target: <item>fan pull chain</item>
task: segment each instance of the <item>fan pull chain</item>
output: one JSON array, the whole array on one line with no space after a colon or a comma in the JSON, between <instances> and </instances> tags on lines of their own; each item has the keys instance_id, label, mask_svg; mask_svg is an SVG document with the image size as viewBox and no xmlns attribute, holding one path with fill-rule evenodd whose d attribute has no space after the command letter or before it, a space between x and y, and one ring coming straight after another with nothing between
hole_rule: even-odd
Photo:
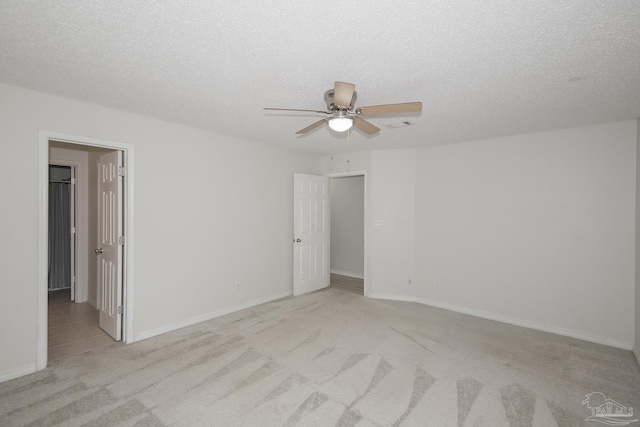
<instances>
[{"instance_id":1,"label":"fan pull chain","mask_svg":"<svg viewBox=\"0 0 640 427\"><path fill-rule=\"evenodd\" d=\"M335 147L334 140L332 139L330 139L329 146L330 148L331 160L333 160L333 158L335 155Z\"/></svg>"}]
</instances>

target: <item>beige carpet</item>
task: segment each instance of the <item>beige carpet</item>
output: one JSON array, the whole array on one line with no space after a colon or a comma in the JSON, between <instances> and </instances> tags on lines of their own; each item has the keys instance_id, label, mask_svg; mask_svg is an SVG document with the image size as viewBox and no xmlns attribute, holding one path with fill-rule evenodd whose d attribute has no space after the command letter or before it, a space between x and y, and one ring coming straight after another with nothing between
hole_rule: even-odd
<instances>
[{"instance_id":1,"label":"beige carpet","mask_svg":"<svg viewBox=\"0 0 640 427\"><path fill-rule=\"evenodd\" d=\"M127 346L117 343L94 351L54 361L45 371L0 384L0 425L181 426L389 426L593 426L602 424L584 421L590 412L582 403L587 393L600 392L625 406L640 408L640 374L637 364L629 352L414 304L373 300L336 288L300 297L277 301Z\"/></svg>"}]
</instances>

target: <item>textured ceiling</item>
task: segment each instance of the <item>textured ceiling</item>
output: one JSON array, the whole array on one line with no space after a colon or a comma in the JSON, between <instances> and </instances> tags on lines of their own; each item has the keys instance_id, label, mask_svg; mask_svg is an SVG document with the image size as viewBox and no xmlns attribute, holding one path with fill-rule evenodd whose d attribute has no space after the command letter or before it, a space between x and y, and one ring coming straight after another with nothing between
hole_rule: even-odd
<instances>
[{"instance_id":1,"label":"textured ceiling","mask_svg":"<svg viewBox=\"0 0 640 427\"><path fill-rule=\"evenodd\" d=\"M529 1L409 1L353 0L340 2L182 0L112 1L62 0L51 2L0 0L0 82L11 84L263 142L318 152L426 146L630 119L640 117L640 1L549 0ZM324 109L323 94L337 80L355 83L358 94L357 106L414 101L423 101L423 113L391 117L369 116L369 120L383 130L371 138L354 129L348 139L324 126L302 137L293 133L319 119L312 115L264 112L261 107ZM408 119L416 125L391 130L386 125Z\"/></svg>"}]
</instances>

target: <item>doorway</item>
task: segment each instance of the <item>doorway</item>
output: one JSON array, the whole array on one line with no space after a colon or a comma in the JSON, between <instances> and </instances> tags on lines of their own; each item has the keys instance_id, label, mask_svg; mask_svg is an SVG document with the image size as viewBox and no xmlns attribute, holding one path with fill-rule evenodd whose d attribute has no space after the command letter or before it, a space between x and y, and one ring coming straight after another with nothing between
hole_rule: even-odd
<instances>
[{"instance_id":1,"label":"doorway","mask_svg":"<svg viewBox=\"0 0 640 427\"><path fill-rule=\"evenodd\" d=\"M83 335L98 344L106 342L106 333L97 339L99 329L94 324L99 318L95 307L100 305L100 293L96 286L98 276L96 254L90 245L89 232L97 237L99 228L95 219L99 210L97 185L99 169L95 159L106 153L116 153L123 161L122 166L114 169L117 176L122 178L122 193L115 198L122 201L123 211L118 241L120 247L122 268L118 284L122 303L117 309L119 325L123 341L127 343L133 342L132 324L133 312L133 174L133 145L46 131L41 131L39 141L39 180L38 279L37 370L45 369L48 359L48 342L50 337L59 345L66 340L76 340L70 335L56 339L49 335L50 327L62 326L62 328L79 329ZM49 260L50 251L48 239L50 213L48 184L50 152L53 148L68 150L76 156L74 162L79 164L77 178L76 257L79 261L76 266L75 303L62 298L51 301L48 294ZM77 349L88 344L76 344ZM61 304L50 309L53 303ZM91 246L98 246L92 241Z\"/></svg>"},{"instance_id":2,"label":"doorway","mask_svg":"<svg viewBox=\"0 0 640 427\"><path fill-rule=\"evenodd\" d=\"M50 140L49 160L51 164L49 168L49 280L47 328L48 360L53 360L89 351L114 342L108 335L114 335L110 323L101 321L98 307L100 283L95 254L91 248L97 247L99 200L98 160L101 156L118 151ZM80 243L79 257L74 255L75 243ZM55 162L73 166L54 166ZM75 266L80 273L76 279ZM78 291L76 296L76 282Z\"/></svg>"},{"instance_id":3,"label":"doorway","mask_svg":"<svg viewBox=\"0 0 640 427\"><path fill-rule=\"evenodd\" d=\"M365 176L361 174L336 177L331 178L330 193L331 217L331 246L330 250L331 280L331 286L364 296L365 232Z\"/></svg>"}]
</instances>

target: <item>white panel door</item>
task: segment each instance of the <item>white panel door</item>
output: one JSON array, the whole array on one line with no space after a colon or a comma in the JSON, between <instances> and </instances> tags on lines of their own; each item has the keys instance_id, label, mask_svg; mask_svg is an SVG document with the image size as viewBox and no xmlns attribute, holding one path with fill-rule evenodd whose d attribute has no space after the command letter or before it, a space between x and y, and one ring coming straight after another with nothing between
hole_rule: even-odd
<instances>
[{"instance_id":1,"label":"white panel door","mask_svg":"<svg viewBox=\"0 0 640 427\"><path fill-rule=\"evenodd\" d=\"M122 315L118 308L122 305L122 259L123 247L119 242L119 238L123 236L122 193L122 178L118 173L122 163L122 152L116 151L100 156L99 173L99 240L101 246L99 250L99 289L100 327L118 341L122 338Z\"/></svg>"},{"instance_id":2,"label":"white panel door","mask_svg":"<svg viewBox=\"0 0 640 427\"><path fill-rule=\"evenodd\" d=\"M329 181L328 177L300 174L294 174L294 268L293 291L294 295L299 295L327 287L330 281L329 270L329 196Z\"/></svg>"}]
</instances>

